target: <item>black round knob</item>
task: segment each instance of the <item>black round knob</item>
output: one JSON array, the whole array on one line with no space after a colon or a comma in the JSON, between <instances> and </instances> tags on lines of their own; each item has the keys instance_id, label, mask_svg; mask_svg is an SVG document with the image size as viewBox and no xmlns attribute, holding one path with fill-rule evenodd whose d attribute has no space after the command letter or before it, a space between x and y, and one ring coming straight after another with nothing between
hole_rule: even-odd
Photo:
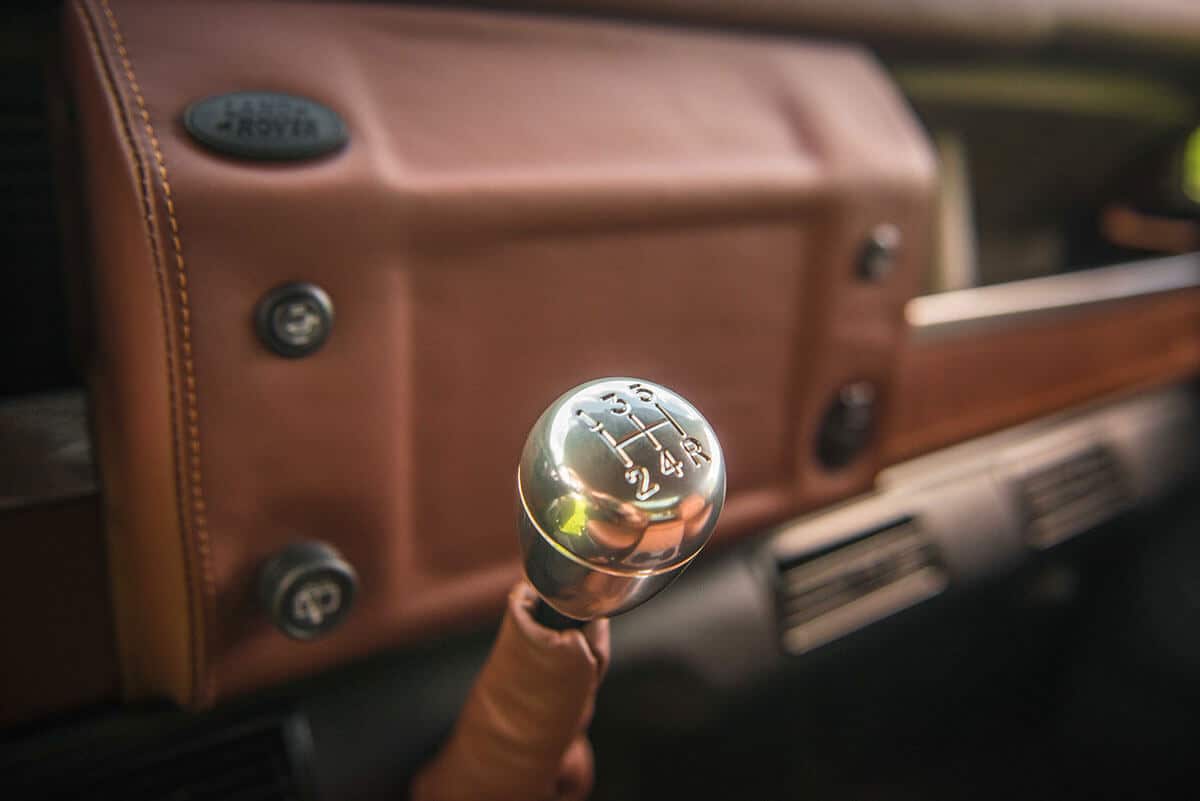
<instances>
[{"instance_id":1,"label":"black round knob","mask_svg":"<svg viewBox=\"0 0 1200 801\"><path fill-rule=\"evenodd\" d=\"M334 320L333 304L329 296L320 287L307 283L292 283L274 289L261 300L256 311L256 325L261 339L276 354L289 358L300 358L310 355L320 349L329 338Z\"/></svg>"},{"instance_id":2,"label":"black round knob","mask_svg":"<svg viewBox=\"0 0 1200 801\"><path fill-rule=\"evenodd\" d=\"M841 386L826 411L818 434L817 453L819 462L828 470L840 469L853 461L869 444L875 427L876 409L876 391L873 384L862 380Z\"/></svg>"},{"instance_id":3,"label":"black round knob","mask_svg":"<svg viewBox=\"0 0 1200 801\"><path fill-rule=\"evenodd\" d=\"M893 271L902 239L901 230L894 224L884 223L875 227L868 235L860 253L858 267L858 275L863 280L871 282L881 281L888 277Z\"/></svg>"},{"instance_id":4,"label":"black round knob","mask_svg":"<svg viewBox=\"0 0 1200 801\"><path fill-rule=\"evenodd\" d=\"M357 576L353 569L332 546L319 542L298 542L282 550L263 565L259 579L260 600L273 623L285 634L295 639L310 640L323 636L338 626L350 610L357 590Z\"/></svg>"}]
</instances>

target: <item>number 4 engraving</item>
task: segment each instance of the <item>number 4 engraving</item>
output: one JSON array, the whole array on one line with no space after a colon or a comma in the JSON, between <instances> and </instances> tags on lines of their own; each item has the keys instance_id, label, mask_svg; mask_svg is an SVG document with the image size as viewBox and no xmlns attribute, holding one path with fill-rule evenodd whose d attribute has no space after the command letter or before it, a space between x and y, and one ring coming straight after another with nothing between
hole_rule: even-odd
<instances>
[{"instance_id":1,"label":"number 4 engraving","mask_svg":"<svg viewBox=\"0 0 1200 801\"><path fill-rule=\"evenodd\" d=\"M644 501L656 494L660 489L660 485L656 483L651 484L649 471L646 467L640 466L636 466L625 471L625 477L628 483L639 487L635 491L635 496L637 500Z\"/></svg>"},{"instance_id":2,"label":"number 4 engraving","mask_svg":"<svg viewBox=\"0 0 1200 801\"><path fill-rule=\"evenodd\" d=\"M684 477L683 463L676 459L669 449L663 449L660 453L660 470L663 475L668 476L676 476L680 478Z\"/></svg>"}]
</instances>

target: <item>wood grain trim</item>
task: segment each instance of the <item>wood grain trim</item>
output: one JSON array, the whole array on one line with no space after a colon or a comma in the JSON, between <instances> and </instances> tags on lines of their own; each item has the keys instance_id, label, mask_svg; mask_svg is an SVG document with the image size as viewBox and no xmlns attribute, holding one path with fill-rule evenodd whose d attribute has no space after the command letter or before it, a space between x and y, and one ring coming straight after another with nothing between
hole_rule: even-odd
<instances>
[{"instance_id":1,"label":"wood grain trim","mask_svg":"<svg viewBox=\"0 0 1200 801\"><path fill-rule=\"evenodd\" d=\"M895 400L884 445L884 462L892 464L963 440L1114 393L1149 388L1200 374L1200 289L1189 289L1115 302L989 331L925 342L911 341L901 352Z\"/></svg>"}]
</instances>

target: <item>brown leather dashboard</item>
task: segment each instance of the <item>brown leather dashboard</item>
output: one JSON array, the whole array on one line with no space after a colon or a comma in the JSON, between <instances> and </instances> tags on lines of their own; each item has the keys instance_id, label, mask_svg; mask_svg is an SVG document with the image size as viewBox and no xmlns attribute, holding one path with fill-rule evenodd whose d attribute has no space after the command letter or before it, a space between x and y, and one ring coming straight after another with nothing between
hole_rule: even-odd
<instances>
[{"instance_id":1,"label":"brown leather dashboard","mask_svg":"<svg viewBox=\"0 0 1200 801\"><path fill-rule=\"evenodd\" d=\"M929 340L910 337L904 311L925 268L935 174L927 137L884 69L864 50L844 44L600 22L369 5L160 3L83 0L67 7L64 32L82 168L91 306L89 385L103 496L48 515L0 513L0 536L21 545L38 529L70 526L75 578L59 592L64 605L89 611L69 620L22 616L31 644L14 658L24 698L0 705L11 720L110 696L164 697L198 707L495 617L517 572L512 483L522 437L543 406L565 387L602 374L644 375L677 388L704 410L724 442L731 483L718 543L867 490L884 465L1100 396L1171 381L1200 372L1200 299L1192 289L1101 305L1076 314ZM341 153L298 164L245 163L207 150L184 130L183 113L196 100L242 90L273 90L311 98L338 112L350 136ZM363 591L344 627L320 642L291 642L269 624L254 593L257 570L274 552L300 538L334 543L359 572ZM338 312L328 344L309 358L284 359L264 348L253 326L256 303L274 287L297 280L322 286ZM878 435L845 468L820 465L815 443L829 404L849 384L869 383L878 398ZM97 669L64 693L62 674L43 674L40 640L77 644ZM896 226L902 239L894 269L880 281L861 277L864 242L881 225ZM60 555L28 544L26 579L49 573ZM97 566L104 541L111 581Z\"/></svg>"},{"instance_id":2,"label":"brown leather dashboard","mask_svg":"<svg viewBox=\"0 0 1200 801\"><path fill-rule=\"evenodd\" d=\"M207 4L172 4L78 3L67 17L68 45L84 158L96 324L91 383L125 691L200 704L321 669L492 611L513 577L513 457L540 407L563 387L603 374L652 375L701 403L726 443L730 479L725 537L865 486L878 463L878 449L836 475L819 470L808 442L831 397L848 381L870 381L886 399L928 221L933 168L923 135L878 64L851 47L375 6L229 5L216 17ZM236 162L198 146L179 125L188 105L207 96L261 88L315 99L340 113L350 134L344 152L293 167ZM339 631L318 643L291 643L256 610L255 572L273 553L300 538L330 542L359 570L362 590L354 613ZM328 345L306 359L283 359L263 347L250 324L259 298L283 283L318 284L333 298L338 318ZM855 265L867 233L886 222L906 237L896 268L885 282L861 281Z\"/></svg>"}]
</instances>

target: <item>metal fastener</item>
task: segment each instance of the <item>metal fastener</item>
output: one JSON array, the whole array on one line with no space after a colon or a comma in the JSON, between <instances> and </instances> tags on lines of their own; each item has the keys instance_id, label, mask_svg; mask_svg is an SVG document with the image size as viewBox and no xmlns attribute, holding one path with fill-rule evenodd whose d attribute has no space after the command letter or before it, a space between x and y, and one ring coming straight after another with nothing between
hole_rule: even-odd
<instances>
[{"instance_id":1,"label":"metal fastener","mask_svg":"<svg viewBox=\"0 0 1200 801\"><path fill-rule=\"evenodd\" d=\"M271 558L263 567L259 576L259 595L264 610L278 629L293 639L312 640L327 634L339 625L349 612L356 594L358 582L356 573L335 548L323 542L304 541L291 544Z\"/></svg>"},{"instance_id":2,"label":"metal fastener","mask_svg":"<svg viewBox=\"0 0 1200 801\"><path fill-rule=\"evenodd\" d=\"M901 230L895 225L890 223L882 223L873 228L866 239L859 258L858 273L861 279L873 282L881 281L890 275L894 268L902 240Z\"/></svg>"},{"instance_id":3,"label":"metal fastener","mask_svg":"<svg viewBox=\"0 0 1200 801\"><path fill-rule=\"evenodd\" d=\"M329 337L334 319L333 305L329 297L321 288L309 283L292 283L274 289L259 302L256 315L257 329L262 340L276 354L289 358L298 358L310 355L322 347Z\"/></svg>"},{"instance_id":4,"label":"metal fastener","mask_svg":"<svg viewBox=\"0 0 1200 801\"><path fill-rule=\"evenodd\" d=\"M865 381L856 381L841 387L827 409L818 434L817 455L819 461L827 470L836 470L848 465L860 455L869 443L874 432L877 413L876 404L877 391L874 385Z\"/></svg>"}]
</instances>

